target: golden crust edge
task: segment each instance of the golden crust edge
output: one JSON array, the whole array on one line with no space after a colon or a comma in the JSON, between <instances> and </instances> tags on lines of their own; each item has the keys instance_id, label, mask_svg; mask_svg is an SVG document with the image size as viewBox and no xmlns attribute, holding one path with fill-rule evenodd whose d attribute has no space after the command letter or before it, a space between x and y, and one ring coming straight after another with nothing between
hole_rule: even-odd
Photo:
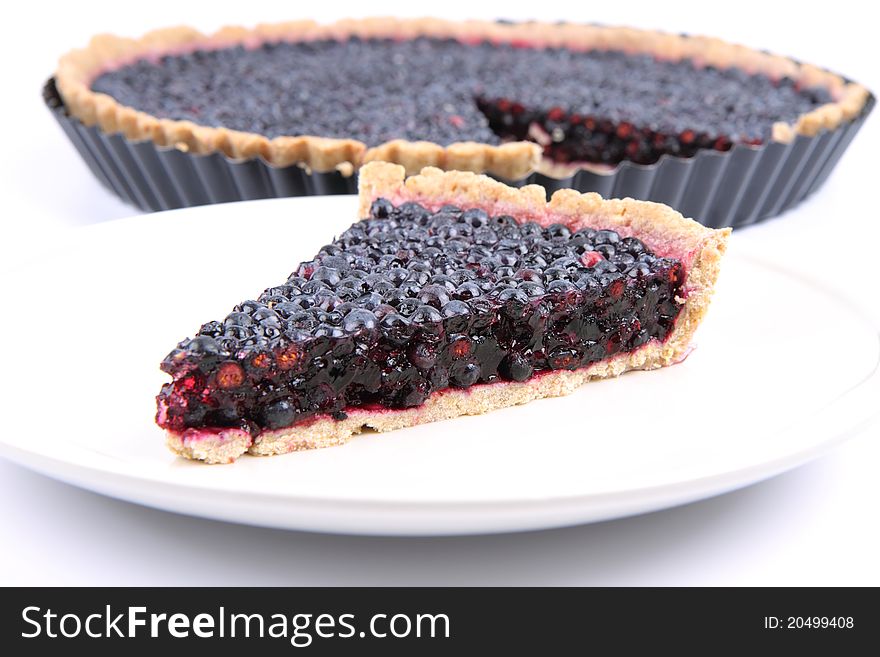
<instances>
[{"instance_id":1,"label":"golden crust edge","mask_svg":"<svg viewBox=\"0 0 880 657\"><path fill-rule=\"evenodd\" d=\"M398 140L370 148L358 140L307 136L268 138L258 134L197 125L191 122L160 119L118 103L110 96L90 91L90 80L111 63L125 62L141 57L197 47L212 48L270 40L301 40L323 38L392 36L410 38L420 35L457 38L462 40L487 39L501 41L527 40L540 45L580 48L618 49L670 59L693 58L698 65L733 66L774 76L787 75L809 86L821 85L829 89L836 100L800 116L794 124L776 123L771 131L774 141L789 142L798 134L812 136L823 130L832 130L860 113L870 95L866 88L820 68L710 37L678 35L626 27L539 23L502 24L483 21L451 21L432 19L367 18L347 19L323 25L310 21L264 24L251 28L228 26L208 36L188 27L173 27L152 31L135 40L106 34L95 36L85 48L71 51L61 57L55 76L59 92L72 115L87 125L97 125L108 134L120 133L132 141L151 140L161 147L175 147L188 152L204 154L218 151L233 159L261 158L274 166L300 165L313 171L337 171L350 176L363 163L379 159L405 165L409 174L428 166L490 173L508 179L519 179L541 168L540 147L526 142L497 146L469 141L444 147L433 143Z\"/></svg>"},{"instance_id":2,"label":"golden crust edge","mask_svg":"<svg viewBox=\"0 0 880 657\"><path fill-rule=\"evenodd\" d=\"M505 382L459 390L448 390L430 397L420 407L393 411L353 411L345 421L323 418L306 425L262 433L249 446L239 443L240 454L269 455L340 445L367 429L382 432L467 415L476 415L545 398L567 395L588 381L619 376L627 371L655 369L679 362L687 355L694 333L707 312L731 230L709 229L663 205L628 199L603 200L598 195L562 190L546 203L543 188L534 185L518 189L509 187L487 177L465 172L445 172L432 168L425 169L422 174L405 179L405 169L399 165L375 162L364 166L360 178L360 217L365 216L371 201L378 196L419 199L430 193L439 199L464 192L467 197L485 204L500 202L514 211L518 208L529 214L538 215L540 205L554 216L565 213L574 218L586 211L587 222L605 217L604 226L647 233L652 236L673 233L676 247L685 248L690 255L686 288L688 292L674 330L666 341L650 343L635 351L621 354L579 370L552 372L521 383ZM211 452L212 446L200 446L201 456L195 456L180 448L183 441L181 435L168 432L167 441L172 451L188 458L199 458L209 463L229 462L227 451Z\"/></svg>"},{"instance_id":3,"label":"golden crust edge","mask_svg":"<svg viewBox=\"0 0 880 657\"><path fill-rule=\"evenodd\" d=\"M240 455L246 452L253 442L250 435L240 430L229 429L220 431L215 436L207 437L202 437L196 440L190 439L186 433L182 434L166 431L166 445L173 453L186 459L200 461L211 464L226 464L234 462Z\"/></svg>"}]
</instances>

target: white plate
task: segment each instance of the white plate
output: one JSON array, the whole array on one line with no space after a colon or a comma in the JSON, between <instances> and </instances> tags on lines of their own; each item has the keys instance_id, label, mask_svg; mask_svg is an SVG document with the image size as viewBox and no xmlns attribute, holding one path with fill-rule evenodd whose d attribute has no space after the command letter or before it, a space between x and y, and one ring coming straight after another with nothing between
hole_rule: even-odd
<instances>
[{"instance_id":1,"label":"white plate","mask_svg":"<svg viewBox=\"0 0 880 657\"><path fill-rule=\"evenodd\" d=\"M154 424L154 396L166 378L156 367L169 349L203 322L224 315L233 304L285 279L291 270L350 224L356 207L353 197L323 197L221 205L139 217L80 230L61 248L50 249L29 265L5 273L0 343L7 347L2 371L5 409L0 455L53 477L125 500L187 514L274 527L365 534L453 534L525 530L588 522L659 509L711 496L764 479L809 460L863 426L876 412L880 391L878 331L854 306L805 279L743 255L728 254L714 305L698 336L699 347L683 364L659 371L632 373L615 380L588 384L571 396L384 434L362 435L343 447L265 458L244 457L234 465L209 467L174 458L164 447L162 433Z\"/></svg>"}]
</instances>

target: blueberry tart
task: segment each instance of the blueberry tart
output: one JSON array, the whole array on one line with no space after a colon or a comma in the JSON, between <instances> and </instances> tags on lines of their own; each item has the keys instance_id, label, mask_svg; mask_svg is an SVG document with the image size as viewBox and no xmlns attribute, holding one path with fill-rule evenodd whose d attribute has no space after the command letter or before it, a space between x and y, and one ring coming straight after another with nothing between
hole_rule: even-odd
<instances>
[{"instance_id":1,"label":"blueberry tart","mask_svg":"<svg viewBox=\"0 0 880 657\"><path fill-rule=\"evenodd\" d=\"M859 115L870 96L865 88L830 72L785 58L712 39L623 28L572 24L461 22L434 20L365 19L322 25L306 22L224 29L210 36L185 28L160 30L134 40L104 35L61 59L56 75L57 88L68 111L87 126L98 125L104 132L196 154L220 152L236 160L260 159L277 168L295 164L310 171L352 174L364 163L375 160L399 163L411 174L426 166L488 173L518 181L536 172L562 178L577 169L605 170L624 162L649 165L666 156L690 157L702 151L724 152L739 144L759 145L832 130Z\"/></svg>"},{"instance_id":2,"label":"blueberry tart","mask_svg":"<svg viewBox=\"0 0 880 657\"><path fill-rule=\"evenodd\" d=\"M602 200L598 195L559 190L547 201L543 187L512 188L483 175L427 168L408 179L402 166L374 161L361 168L359 221L292 271L288 279L235 306L225 318L204 324L194 337L180 342L160 364L173 379L159 392L157 420L175 454L212 463L232 461L241 454L274 454L340 444L367 427L382 431L491 410L569 393L588 380L617 376L629 370L658 368L681 361L688 352L691 337L708 307L730 230L711 230L661 204L630 200Z\"/></svg>"}]
</instances>

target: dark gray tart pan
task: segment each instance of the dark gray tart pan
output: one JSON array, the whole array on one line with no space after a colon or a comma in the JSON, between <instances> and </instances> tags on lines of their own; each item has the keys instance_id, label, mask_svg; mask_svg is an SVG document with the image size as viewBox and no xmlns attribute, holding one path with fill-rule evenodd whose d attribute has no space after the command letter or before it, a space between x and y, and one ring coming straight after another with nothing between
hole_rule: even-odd
<instances>
[{"instance_id":1,"label":"dark gray tart pan","mask_svg":"<svg viewBox=\"0 0 880 657\"><path fill-rule=\"evenodd\" d=\"M537 182L550 193L561 188L600 193L604 197L628 197L665 203L710 227L745 226L776 216L801 202L823 184L875 105L873 94L858 117L834 130L811 137L799 135L789 144L773 142L758 146L738 144L726 152L705 150L690 158L664 156L656 164L640 165L625 161L606 174L582 169L566 179L556 179L537 173L518 181L504 181L515 186ZM279 168L258 160L232 160L221 154L195 155L173 148L160 148L150 141L131 142L119 134L109 135L70 116L56 89L54 79L49 79L42 90L45 103L94 175L121 199L145 211L157 211L215 203L281 197L357 193L357 177L332 173L314 173L295 165Z\"/></svg>"}]
</instances>

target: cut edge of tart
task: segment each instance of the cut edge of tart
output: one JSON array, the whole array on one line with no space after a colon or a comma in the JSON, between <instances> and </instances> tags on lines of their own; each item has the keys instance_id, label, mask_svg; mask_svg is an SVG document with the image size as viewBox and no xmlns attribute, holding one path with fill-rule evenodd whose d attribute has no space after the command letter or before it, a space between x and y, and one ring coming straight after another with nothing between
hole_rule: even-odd
<instances>
[{"instance_id":1,"label":"cut edge of tart","mask_svg":"<svg viewBox=\"0 0 880 657\"><path fill-rule=\"evenodd\" d=\"M419 37L453 38L469 44L481 41L538 47L561 47L573 50L615 50L630 54L646 54L672 62L690 58L697 66L736 67L750 74L763 74L775 79L786 76L805 87L824 87L834 100L801 115L792 123L778 122L772 125L772 141L789 143L798 135L813 136L824 130L833 130L860 113L870 95L866 88L831 72L786 58L708 37L678 35L632 28L534 22L510 24L480 21L455 22L436 19L353 18L326 25L306 21L261 25L254 28L226 27L209 36L187 27L160 29L133 40L105 34L94 37L86 48L69 52L61 58L56 74L57 87L69 111L87 126L97 125L108 134L120 133L132 141L151 140L158 145L198 154L218 152L237 160L260 158L274 166L299 165L316 172L337 171L349 177L363 164L374 160L402 164L410 174L430 165L447 170L486 172L510 180L519 180L538 170L553 177L569 176L576 167L542 158L541 145L524 140L495 145L471 141L441 145L427 141L394 140L370 147L357 139L342 139L313 136L281 136L271 139L256 133L200 125L190 121L162 119L119 103L111 96L93 91L89 85L98 75L139 59L237 46L256 47L265 42L343 39L350 37L408 39Z\"/></svg>"},{"instance_id":2,"label":"cut edge of tart","mask_svg":"<svg viewBox=\"0 0 880 657\"><path fill-rule=\"evenodd\" d=\"M381 198L396 206L411 202L435 212L448 205L484 211L491 216L510 215L520 224L532 221L544 227L560 223L572 231L588 228L615 231L621 238L635 237L659 256L677 259L684 268L684 282L675 301L681 306L672 329L663 341L653 339L631 351L619 353L576 370L545 370L523 381L501 380L460 389L450 387L431 393L420 405L410 408L348 408L337 419L323 414L285 428L261 430L255 437L244 428L197 428L166 432L168 448L180 456L212 463L229 463L243 453L267 455L338 445L365 430L386 431L466 415L474 415L547 397L566 395L591 380L614 377L631 370L655 369L682 361L690 351L692 336L708 308L731 229L711 230L661 204L625 199L604 200L595 193L582 194L569 190L558 190L548 203L543 188L534 184L517 189L472 172L444 172L435 168L425 168L421 174L407 178L404 166L379 162L366 164L360 172L359 218L368 217L372 203Z\"/></svg>"}]
</instances>

